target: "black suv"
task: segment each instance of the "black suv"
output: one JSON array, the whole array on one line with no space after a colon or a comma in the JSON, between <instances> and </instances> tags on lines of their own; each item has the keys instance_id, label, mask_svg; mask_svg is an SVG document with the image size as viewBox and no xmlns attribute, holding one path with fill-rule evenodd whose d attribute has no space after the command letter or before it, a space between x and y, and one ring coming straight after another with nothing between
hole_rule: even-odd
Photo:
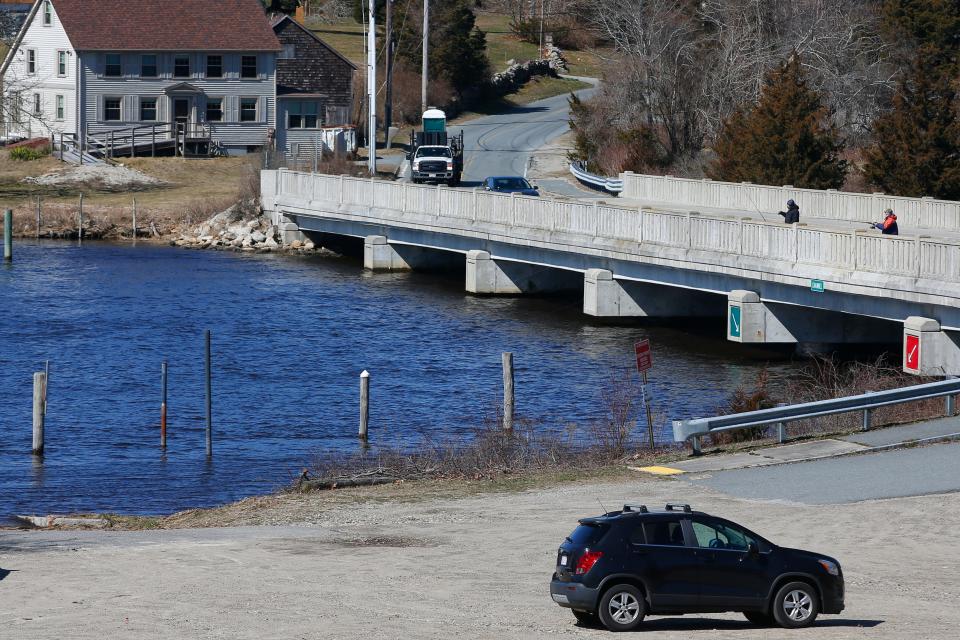
<instances>
[{"instance_id":1,"label":"black suv","mask_svg":"<svg viewBox=\"0 0 960 640\"><path fill-rule=\"evenodd\" d=\"M811 625L819 613L838 614L844 609L844 580L837 560L811 552L780 547L730 521L692 510L689 505L668 504L663 512L652 512L642 505L627 505L621 510L582 520L560 547L550 590L554 602L571 609L579 622L594 625L598 620L611 631L629 631L639 626L647 614L661 615L740 611L754 624L798 628Z\"/></svg>"}]
</instances>

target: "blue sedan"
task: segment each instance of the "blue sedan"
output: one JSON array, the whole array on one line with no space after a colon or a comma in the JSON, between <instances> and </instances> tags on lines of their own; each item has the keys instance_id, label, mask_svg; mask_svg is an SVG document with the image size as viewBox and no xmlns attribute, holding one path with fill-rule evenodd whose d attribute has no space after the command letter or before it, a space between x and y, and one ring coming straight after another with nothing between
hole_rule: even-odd
<instances>
[{"instance_id":1,"label":"blue sedan","mask_svg":"<svg viewBox=\"0 0 960 640\"><path fill-rule=\"evenodd\" d=\"M536 187L532 186L525 178L517 176L499 176L497 177L487 177L484 181L484 188L489 191L493 191L503 193L517 193L523 195L536 196L540 195Z\"/></svg>"}]
</instances>

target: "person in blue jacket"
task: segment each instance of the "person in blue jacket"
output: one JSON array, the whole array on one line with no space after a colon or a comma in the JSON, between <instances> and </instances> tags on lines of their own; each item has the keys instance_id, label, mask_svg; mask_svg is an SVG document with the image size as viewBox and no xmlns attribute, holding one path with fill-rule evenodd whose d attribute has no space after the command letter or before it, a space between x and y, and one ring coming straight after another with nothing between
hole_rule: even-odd
<instances>
[{"instance_id":1,"label":"person in blue jacket","mask_svg":"<svg viewBox=\"0 0 960 640\"><path fill-rule=\"evenodd\" d=\"M800 218L800 214L799 207L792 198L787 201L787 212L778 212L784 219L785 223L789 224L798 223Z\"/></svg>"}]
</instances>

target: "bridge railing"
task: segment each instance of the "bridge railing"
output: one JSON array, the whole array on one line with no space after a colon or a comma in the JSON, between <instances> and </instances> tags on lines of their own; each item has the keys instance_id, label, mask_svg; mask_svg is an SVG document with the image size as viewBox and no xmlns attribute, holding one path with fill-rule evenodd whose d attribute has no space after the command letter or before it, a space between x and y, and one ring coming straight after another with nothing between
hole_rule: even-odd
<instances>
[{"instance_id":1,"label":"bridge railing","mask_svg":"<svg viewBox=\"0 0 960 640\"><path fill-rule=\"evenodd\" d=\"M660 246L692 251L703 251L840 270L841 275L854 271L927 279L939 282L960 282L960 243L919 236L883 236L865 229L849 231L799 224L791 225L730 216L669 212L514 195L339 176L330 176L279 170L279 196L374 208L377 214L394 220L410 216L432 216L462 226L464 222L500 225L518 234L524 229L582 238L583 242L632 243L632 247Z\"/></svg>"},{"instance_id":2,"label":"bridge railing","mask_svg":"<svg viewBox=\"0 0 960 640\"><path fill-rule=\"evenodd\" d=\"M871 411L881 407L917 402L942 397L946 399L945 414L951 417L956 414L956 398L960 391L960 379L950 379L936 382L852 396L707 418L673 421L674 440L679 443L691 441L695 453L700 453L701 447L700 439L704 436L720 432L774 426L778 428L780 442L785 441L788 423L841 413L863 412L862 430L869 430L871 426Z\"/></svg>"},{"instance_id":3,"label":"bridge railing","mask_svg":"<svg viewBox=\"0 0 960 640\"><path fill-rule=\"evenodd\" d=\"M620 195L624 198L655 202L665 202L684 207L704 207L735 210L747 212L760 211L769 213L784 210L786 199L796 200L804 217L841 220L866 223L881 220L884 209L893 208L902 227L960 231L960 202L933 199L929 197L917 198L891 196L880 193L870 194L795 188L791 186L772 186L637 174L627 172L622 175L623 189Z\"/></svg>"}]
</instances>

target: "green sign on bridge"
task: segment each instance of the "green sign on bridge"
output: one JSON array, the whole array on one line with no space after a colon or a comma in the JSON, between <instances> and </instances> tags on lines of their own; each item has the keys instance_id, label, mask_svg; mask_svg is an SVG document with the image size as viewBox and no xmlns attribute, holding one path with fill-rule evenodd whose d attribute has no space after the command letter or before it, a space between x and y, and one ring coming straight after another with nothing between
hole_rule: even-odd
<instances>
[{"instance_id":1,"label":"green sign on bridge","mask_svg":"<svg viewBox=\"0 0 960 640\"><path fill-rule=\"evenodd\" d=\"M729 306L729 334L731 338L740 338L742 330L741 315L743 309L739 306Z\"/></svg>"}]
</instances>

